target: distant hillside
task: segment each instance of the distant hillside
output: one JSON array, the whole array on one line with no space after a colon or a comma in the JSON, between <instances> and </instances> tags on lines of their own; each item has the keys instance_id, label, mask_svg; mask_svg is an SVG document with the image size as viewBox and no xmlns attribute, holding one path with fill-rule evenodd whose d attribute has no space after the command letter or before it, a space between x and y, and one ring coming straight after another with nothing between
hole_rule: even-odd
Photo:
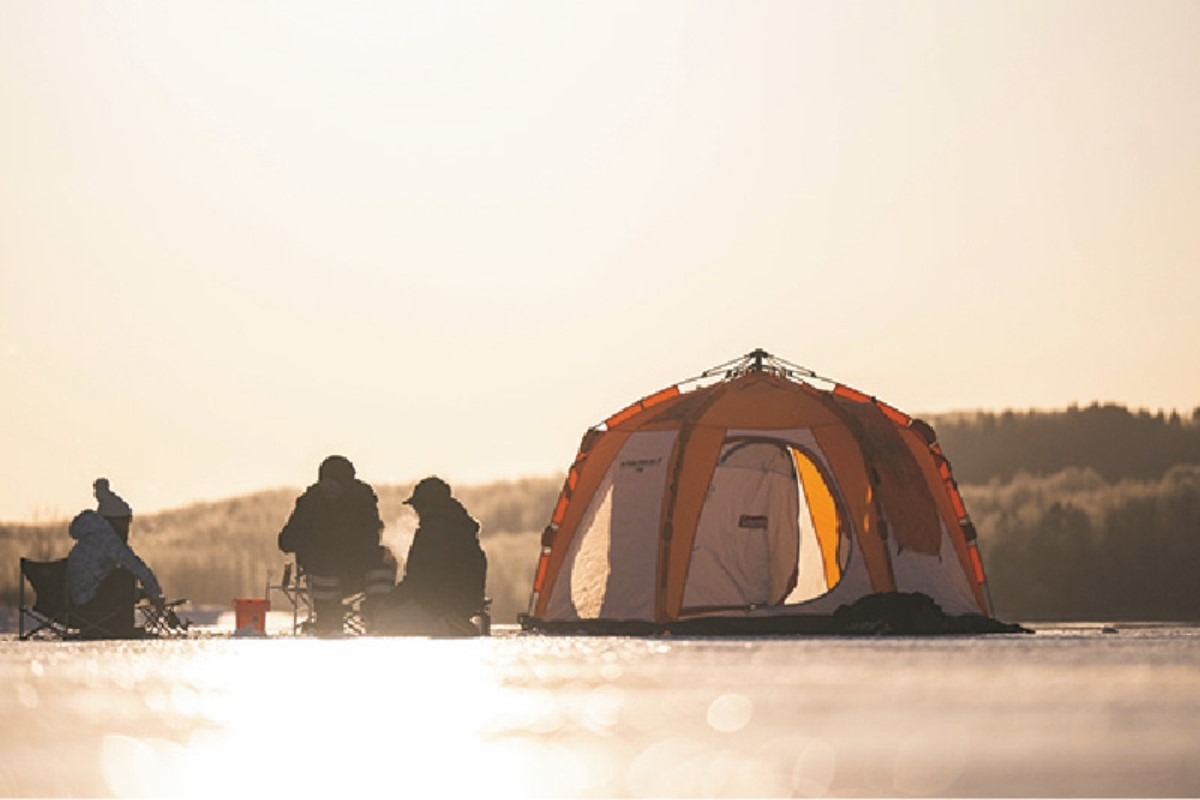
<instances>
[{"instance_id":1,"label":"distant hillside","mask_svg":"<svg viewBox=\"0 0 1200 800\"><path fill-rule=\"evenodd\" d=\"M997 615L1018 620L1200 620L1200 594L1195 587L1195 575L1200 574L1200 407L1186 419L1175 413L1132 411L1120 405L1094 405L1057 411L981 412L928 417L954 470L979 533Z\"/></svg>"},{"instance_id":2,"label":"distant hillside","mask_svg":"<svg viewBox=\"0 0 1200 800\"><path fill-rule=\"evenodd\" d=\"M961 484L983 484L993 480L1007 482L1019 473L1050 475L1071 467L1093 470L1107 481L1159 478L1176 464L1200 464L1200 406L1185 420L1175 413L1132 411L1122 406L1094 404L1084 408L1072 407L1062 411L990 412L928 416Z\"/></svg>"},{"instance_id":3,"label":"distant hillside","mask_svg":"<svg viewBox=\"0 0 1200 800\"><path fill-rule=\"evenodd\" d=\"M136 517L130 535L135 549L154 570L170 597L186 597L194 604L230 605L233 597L262 596L269 576L277 581L287 557L278 550L276 536L292 510L298 489L278 489ZM562 484L561 476L456 487L456 494L483 526L482 541L489 558L488 591L493 600L493 616L497 621L510 622L526 607L542 532ZM50 559L65 556L72 545L65 521L29 525L0 523L0 561L12 567L0 574L0 605L16 605L18 558ZM407 536L415 525L415 515L401 502L411 494L412 485L377 485L381 515L387 526L383 537L401 560L407 551Z\"/></svg>"},{"instance_id":4,"label":"distant hillside","mask_svg":"<svg viewBox=\"0 0 1200 800\"><path fill-rule=\"evenodd\" d=\"M1200 465L1182 465L1171 468L1160 478L1107 481L1092 469L1069 468L1047 476L1020 475L1010 481L963 487L963 495L978 531L996 613L1000 618L1013 620L1200 621L1200 597L1196 577L1200 572Z\"/></svg>"}]
</instances>

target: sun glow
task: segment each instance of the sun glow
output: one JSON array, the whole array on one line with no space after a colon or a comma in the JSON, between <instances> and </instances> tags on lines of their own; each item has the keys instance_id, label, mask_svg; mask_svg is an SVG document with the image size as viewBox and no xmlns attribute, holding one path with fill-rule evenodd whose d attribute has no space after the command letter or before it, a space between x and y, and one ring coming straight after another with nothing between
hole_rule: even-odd
<instances>
[{"instance_id":1,"label":"sun glow","mask_svg":"<svg viewBox=\"0 0 1200 800\"><path fill-rule=\"evenodd\" d=\"M754 700L739 694L700 692L695 697L700 722L712 730L686 739L661 738L662 715L681 714L681 708L639 703L637 692L619 687L627 669L613 648L589 642L519 639L508 646L485 640L372 639L326 640L276 638L268 640L237 640L218 648L201 646L169 655L163 669L172 682L166 687L154 680L143 694L144 713L164 722L168 731L143 736L112 728L100 738L98 771L106 789L116 796L267 796L300 786L306 796L352 797L380 795L506 797L607 794L629 790L638 795L737 788L739 794L779 793L788 783L789 746L767 743L767 762L723 747L710 738L743 730L754 719ZM650 643L644 655L664 659L672 652L668 644ZM661 764L659 755L681 749L689 756L673 766ZM583 665L599 665L595 682L578 681ZM111 710L97 709L97 719L111 716Z\"/></svg>"},{"instance_id":2,"label":"sun glow","mask_svg":"<svg viewBox=\"0 0 1200 800\"><path fill-rule=\"evenodd\" d=\"M284 786L301 782L309 796L369 796L389 787L408 796L446 796L448 791L466 796L530 796L547 773L537 768L539 747L517 739L495 739L514 726L537 731L539 717L553 721L556 709L529 704L500 690L494 673L481 663L479 643L360 639L352 642L306 640L238 643L239 655L202 655L181 664L180 682L166 697L162 713L186 720L190 731L182 741L107 735L102 747L103 771L109 789L117 795L266 796Z\"/></svg>"}]
</instances>

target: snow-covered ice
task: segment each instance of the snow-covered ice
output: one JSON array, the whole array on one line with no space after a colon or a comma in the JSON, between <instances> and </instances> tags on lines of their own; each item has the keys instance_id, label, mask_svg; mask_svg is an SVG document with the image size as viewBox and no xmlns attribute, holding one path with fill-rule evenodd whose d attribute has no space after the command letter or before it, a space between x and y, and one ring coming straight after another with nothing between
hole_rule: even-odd
<instances>
[{"instance_id":1,"label":"snow-covered ice","mask_svg":"<svg viewBox=\"0 0 1200 800\"><path fill-rule=\"evenodd\" d=\"M1120 625L1113 634L1094 627L1039 627L1036 635L931 639L729 639L541 637L504 630L486 640L235 638L219 637L157 642L80 643L0 641L0 795L237 796L578 796L1194 796L1200 793L1200 628Z\"/></svg>"}]
</instances>

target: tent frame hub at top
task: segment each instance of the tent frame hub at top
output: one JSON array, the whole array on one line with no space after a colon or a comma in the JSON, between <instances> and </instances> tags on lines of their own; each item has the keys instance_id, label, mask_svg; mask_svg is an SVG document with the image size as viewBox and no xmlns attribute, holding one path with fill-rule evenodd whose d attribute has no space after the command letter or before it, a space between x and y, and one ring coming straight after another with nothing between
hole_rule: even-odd
<instances>
[{"instance_id":1,"label":"tent frame hub at top","mask_svg":"<svg viewBox=\"0 0 1200 800\"><path fill-rule=\"evenodd\" d=\"M836 382L823 377L812 370L785 360L774 355L761 348L757 348L749 353L706 370L697 377L680 382L681 386L697 381L714 378L731 379L752 372L766 372L793 380L809 381L814 380L832 384Z\"/></svg>"}]
</instances>

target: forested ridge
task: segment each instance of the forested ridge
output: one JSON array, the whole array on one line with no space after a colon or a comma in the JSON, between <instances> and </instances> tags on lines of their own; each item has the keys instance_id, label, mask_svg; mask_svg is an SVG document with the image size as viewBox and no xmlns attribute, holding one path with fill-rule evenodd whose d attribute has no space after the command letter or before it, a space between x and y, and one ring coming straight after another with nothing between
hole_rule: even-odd
<instances>
[{"instance_id":1,"label":"forested ridge","mask_svg":"<svg viewBox=\"0 0 1200 800\"><path fill-rule=\"evenodd\" d=\"M979 535L997 615L1014 620L1200 620L1200 407L1185 418L1176 412L1133 411L1122 406L1095 404L1058 411L984 412L929 418L953 467Z\"/></svg>"},{"instance_id":2,"label":"forested ridge","mask_svg":"<svg viewBox=\"0 0 1200 800\"><path fill-rule=\"evenodd\" d=\"M951 462L979 534L997 617L1015 621L1060 620L1200 620L1200 409L1187 416L1131 410L1112 404L1056 411L982 412L927 417ZM169 593L203 604L227 605L234 596L261 595L269 575L278 575L284 561L275 539L299 491L290 487L135 517L132 538L139 553L153 566ZM456 488L456 493L483 525L483 543L489 558L489 588L497 621L510 623L526 605L540 536L562 483L560 475ZM11 566L0 580L0 605L15 605L18 557L50 558L65 555L71 544L64 521L34 524L0 524L0 559ZM387 542L402 553L414 521L401 502L411 485L376 485Z\"/></svg>"},{"instance_id":3,"label":"forested ridge","mask_svg":"<svg viewBox=\"0 0 1200 800\"><path fill-rule=\"evenodd\" d=\"M1133 411L1116 404L1094 404L1084 407L1072 406L1064 411L980 412L929 417L960 484L978 484L996 480L1007 481L1019 474L1049 475L1074 466L1092 470L1108 481L1159 478L1177 464L1200 464L1200 406L1186 420L1177 412Z\"/></svg>"}]
</instances>

